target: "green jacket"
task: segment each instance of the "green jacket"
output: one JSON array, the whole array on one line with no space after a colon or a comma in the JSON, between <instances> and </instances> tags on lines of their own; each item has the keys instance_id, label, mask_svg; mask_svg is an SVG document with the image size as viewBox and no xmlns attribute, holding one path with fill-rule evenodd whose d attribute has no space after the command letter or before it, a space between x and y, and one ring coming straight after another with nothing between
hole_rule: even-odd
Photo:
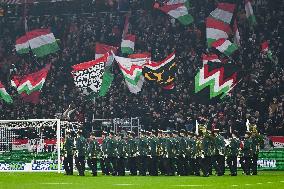
<instances>
[{"instance_id":1,"label":"green jacket","mask_svg":"<svg viewBox=\"0 0 284 189\"><path fill-rule=\"evenodd\" d=\"M186 141L186 149L185 154L186 156L191 158L195 158L197 151L196 140L192 139L194 138L188 138L187 136Z\"/></svg>"},{"instance_id":2,"label":"green jacket","mask_svg":"<svg viewBox=\"0 0 284 189\"><path fill-rule=\"evenodd\" d=\"M237 138L231 138L230 141L228 148L228 155L231 156L238 156L239 152L240 144L240 140Z\"/></svg>"},{"instance_id":3,"label":"green jacket","mask_svg":"<svg viewBox=\"0 0 284 189\"><path fill-rule=\"evenodd\" d=\"M148 139L145 137L140 137L142 138L138 139L138 147L139 155L142 156L147 156L149 154L149 150Z\"/></svg>"},{"instance_id":4,"label":"green jacket","mask_svg":"<svg viewBox=\"0 0 284 189\"><path fill-rule=\"evenodd\" d=\"M117 143L115 139L114 138L110 138L107 140L106 147L106 153L108 157L117 157L118 153L117 155Z\"/></svg>"},{"instance_id":5,"label":"green jacket","mask_svg":"<svg viewBox=\"0 0 284 189\"><path fill-rule=\"evenodd\" d=\"M107 136L102 142L101 149L103 157L105 155L107 155L107 144L109 139Z\"/></svg>"},{"instance_id":6,"label":"green jacket","mask_svg":"<svg viewBox=\"0 0 284 189\"><path fill-rule=\"evenodd\" d=\"M87 141L85 137L81 136L80 137L76 139L76 149L78 153L78 156L86 156L87 145Z\"/></svg>"},{"instance_id":7,"label":"green jacket","mask_svg":"<svg viewBox=\"0 0 284 189\"><path fill-rule=\"evenodd\" d=\"M252 144L253 146L252 139L250 138L248 138L244 140L244 144L242 152L244 157L252 157L253 153L252 152Z\"/></svg>"},{"instance_id":8,"label":"green jacket","mask_svg":"<svg viewBox=\"0 0 284 189\"><path fill-rule=\"evenodd\" d=\"M70 155L73 156L74 141L72 137L66 137L64 145L64 152L66 155Z\"/></svg>"},{"instance_id":9,"label":"green jacket","mask_svg":"<svg viewBox=\"0 0 284 189\"><path fill-rule=\"evenodd\" d=\"M118 157L126 157L126 149L127 145L126 147L126 141L123 139L121 139L117 141L117 151Z\"/></svg>"},{"instance_id":10,"label":"green jacket","mask_svg":"<svg viewBox=\"0 0 284 189\"><path fill-rule=\"evenodd\" d=\"M187 142L187 141L186 137L179 137L178 150L178 152L180 156L185 155L186 155L187 145L188 147Z\"/></svg>"},{"instance_id":11,"label":"green jacket","mask_svg":"<svg viewBox=\"0 0 284 189\"><path fill-rule=\"evenodd\" d=\"M152 137L148 139L149 143L150 151L150 155L153 156L158 156L158 147L159 139L156 137Z\"/></svg>"},{"instance_id":12,"label":"green jacket","mask_svg":"<svg viewBox=\"0 0 284 189\"><path fill-rule=\"evenodd\" d=\"M214 136L214 155L224 155L225 153L225 140L223 136L219 135L218 134L215 138Z\"/></svg>"},{"instance_id":13,"label":"green jacket","mask_svg":"<svg viewBox=\"0 0 284 189\"><path fill-rule=\"evenodd\" d=\"M205 157L206 156L211 156L213 155L214 145L212 137L208 135L204 136L204 137L202 141L202 149Z\"/></svg>"},{"instance_id":14,"label":"green jacket","mask_svg":"<svg viewBox=\"0 0 284 189\"><path fill-rule=\"evenodd\" d=\"M135 157L137 152L138 152L138 149L137 140L133 138L129 138L126 145L126 149L128 157Z\"/></svg>"},{"instance_id":15,"label":"green jacket","mask_svg":"<svg viewBox=\"0 0 284 189\"><path fill-rule=\"evenodd\" d=\"M164 156L169 157L167 158L172 158L176 157L175 148L175 143L176 143L174 139L172 138L165 138L163 146L164 146Z\"/></svg>"},{"instance_id":16,"label":"green jacket","mask_svg":"<svg viewBox=\"0 0 284 189\"><path fill-rule=\"evenodd\" d=\"M89 141L88 144L87 153L89 158L100 158L101 153L100 146L97 140L91 140L93 141Z\"/></svg>"},{"instance_id":17,"label":"green jacket","mask_svg":"<svg viewBox=\"0 0 284 189\"><path fill-rule=\"evenodd\" d=\"M251 137L252 141L252 153L254 154L258 154L260 149L263 144L264 140L263 142L263 139L261 135L255 135Z\"/></svg>"}]
</instances>

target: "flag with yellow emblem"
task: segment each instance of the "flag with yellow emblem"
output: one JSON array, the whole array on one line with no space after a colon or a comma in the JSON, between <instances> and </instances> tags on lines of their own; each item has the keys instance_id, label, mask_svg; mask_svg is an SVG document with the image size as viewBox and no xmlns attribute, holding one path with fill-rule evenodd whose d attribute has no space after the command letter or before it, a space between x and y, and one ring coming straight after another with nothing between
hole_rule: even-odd
<instances>
[{"instance_id":1,"label":"flag with yellow emblem","mask_svg":"<svg viewBox=\"0 0 284 189\"><path fill-rule=\"evenodd\" d=\"M143 73L145 78L146 79L151 82L155 82L159 85L165 89L169 90L174 88L175 72L176 74L177 65L175 61L174 62L175 56L175 52L174 52L167 57L167 58L162 61L158 62L149 61L148 63L144 65Z\"/></svg>"}]
</instances>

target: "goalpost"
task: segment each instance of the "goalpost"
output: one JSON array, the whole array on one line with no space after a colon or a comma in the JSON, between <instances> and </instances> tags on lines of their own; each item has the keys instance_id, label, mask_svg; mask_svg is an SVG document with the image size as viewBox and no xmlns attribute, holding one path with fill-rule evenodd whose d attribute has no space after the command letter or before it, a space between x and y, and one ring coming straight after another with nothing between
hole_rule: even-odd
<instances>
[{"instance_id":1,"label":"goalpost","mask_svg":"<svg viewBox=\"0 0 284 189\"><path fill-rule=\"evenodd\" d=\"M56 172L60 173L62 169L61 156L61 145L62 139L61 130L60 119L31 119L27 120L0 120L0 172L12 172L16 171L33 172Z\"/></svg>"}]
</instances>

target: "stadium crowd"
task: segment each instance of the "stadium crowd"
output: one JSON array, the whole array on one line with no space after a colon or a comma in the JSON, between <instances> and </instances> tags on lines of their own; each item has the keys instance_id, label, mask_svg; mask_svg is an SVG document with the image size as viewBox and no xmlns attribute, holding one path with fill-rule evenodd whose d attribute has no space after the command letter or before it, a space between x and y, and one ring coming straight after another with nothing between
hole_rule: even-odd
<instances>
[{"instance_id":1,"label":"stadium crowd","mask_svg":"<svg viewBox=\"0 0 284 189\"><path fill-rule=\"evenodd\" d=\"M13 95L14 103L8 105L0 100L0 119L53 118L56 113L63 113L69 106L77 108L70 120L82 122L91 122L93 118L118 118L140 117L145 130L158 129L181 129L192 130L195 124L195 120L201 117L207 119L211 129L219 129L223 132L229 132L230 126L244 135L246 129L245 124L247 119L256 124L260 132L270 135L284 135L284 114L283 110L284 102L284 53L283 49L284 27L282 18L284 17L284 2L280 0L254 0L254 12L258 24L252 28L248 23L245 14L243 1L238 1L238 12L237 17L241 40L241 48L233 57L246 73L229 98L219 103L211 105L203 105L192 99L194 78L196 72L202 65L201 55L206 52L205 19L214 8L216 1L212 0L204 0L192 1L190 12L196 20L189 26L184 26L159 10L153 8L154 1L130 0L130 6L117 8L115 1L110 1L100 10L93 1L87 0L83 3L60 2L45 4L30 4L26 8L22 5L3 5L5 15L0 18L0 76L2 81ZM153 61L164 59L169 53L176 51L176 60L178 68L176 75L175 89L171 91L166 91L156 86L149 85L145 82L141 93L137 95L131 94L124 83L124 79L117 65L113 65L114 80L108 94L104 97L97 98L93 101L86 101L75 87L70 73L72 65L95 58L95 43L100 42L115 46L120 46L123 26L126 12L122 9L131 10L129 33L136 34L135 52L151 52ZM14 48L16 38L20 36L25 32L24 15L27 15L27 25L29 30L50 27L58 40L61 49L58 53L39 59L29 55L17 55ZM41 69L46 63L51 63L52 67L42 92L40 103L36 105L23 102L21 98L16 96L16 91L9 85L9 79L14 73L22 75ZM269 40L271 52L279 59L274 63L262 57L260 51L260 45L263 40Z\"/></svg>"}]
</instances>

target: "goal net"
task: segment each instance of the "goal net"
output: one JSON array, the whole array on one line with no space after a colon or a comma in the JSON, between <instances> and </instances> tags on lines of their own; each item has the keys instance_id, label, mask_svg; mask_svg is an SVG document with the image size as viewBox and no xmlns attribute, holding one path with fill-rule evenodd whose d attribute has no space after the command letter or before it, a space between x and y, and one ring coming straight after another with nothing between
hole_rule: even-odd
<instances>
[{"instance_id":1,"label":"goal net","mask_svg":"<svg viewBox=\"0 0 284 189\"><path fill-rule=\"evenodd\" d=\"M60 159L60 148L62 140L61 136L60 121L59 119L36 119L32 120L0 120L0 172L19 171L25 171L29 172L38 171L54 171L60 172L62 167Z\"/></svg>"}]
</instances>

